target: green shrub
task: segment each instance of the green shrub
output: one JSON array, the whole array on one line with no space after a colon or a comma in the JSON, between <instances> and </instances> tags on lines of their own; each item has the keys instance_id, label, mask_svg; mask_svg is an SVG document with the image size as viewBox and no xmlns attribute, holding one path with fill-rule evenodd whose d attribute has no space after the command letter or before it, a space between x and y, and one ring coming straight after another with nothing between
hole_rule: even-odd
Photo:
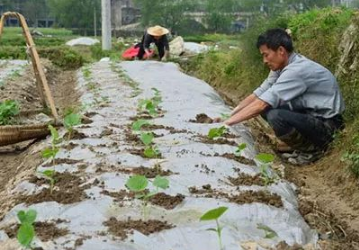
<instances>
[{"instance_id":1,"label":"green shrub","mask_svg":"<svg viewBox=\"0 0 359 250\"><path fill-rule=\"evenodd\" d=\"M44 57L47 58L52 61L52 63L60 67L65 70L73 69L77 69L81 67L84 63L84 59L81 54L78 53L78 52L71 48L67 46L60 46L58 47L42 48L38 49L38 50L40 57Z\"/></svg>"}]
</instances>

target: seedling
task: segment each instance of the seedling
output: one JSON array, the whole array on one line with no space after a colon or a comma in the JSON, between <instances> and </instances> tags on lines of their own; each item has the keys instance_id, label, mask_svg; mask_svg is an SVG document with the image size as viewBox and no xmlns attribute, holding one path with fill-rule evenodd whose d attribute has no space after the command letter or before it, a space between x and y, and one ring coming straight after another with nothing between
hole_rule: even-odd
<instances>
[{"instance_id":1,"label":"seedling","mask_svg":"<svg viewBox=\"0 0 359 250\"><path fill-rule=\"evenodd\" d=\"M156 107L162 102L161 92L157 89L155 88L151 88L154 92L154 97L152 99L153 102Z\"/></svg>"},{"instance_id":2,"label":"seedling","mask_svg":"<svg viewBox=\"0 0 359 250\"><path fill-rule=\"evenodd\" d=\"M222 120L226 120L230 118L232 116L229 114L221 113L221 118Z\"/></svg>"},{"instance_id":3,"label":"seedling","mask_svg":"<svg viewBox=\"0 0 359 250\"><path fill-rule=\"evenodd\" d=\"M46 170L42 172L39 173L42 175L48 180L49 180L50 184L50 193L52 194L55 183L55 181L54 177L56 173L55 170Z\"/></svg>"},{"instance_id":4,"label":"seedling","mask_svg":"<svg viewBox=\"0 0 359 250\"><path fill-rule=\"evenodd\" d=\"M256 156L256 159L261 162L260 170L261 178L263 181L265 186L267 186L273 183L275 183L276 179L277 178L272 177L270 173L269 172L269 167L272 162L273 162L274 158L275 157L271 154L269 154L261 153Z\"/></svg>"},{"instance_id":5,"label":"seedling","mask_svg":"<svg viewBox=\"0 0 359 250\"><path fill-rule=\"evenodd\" d=\"M157 111L157 103L150 99L146 99L144 100L140 100L139 104L138 106L140 111L142 111L146 110L148 113L148 114L152 116L152 117L157 116L158 112Z\"/></svg>"},{"instance_id":6,"label":"seedling","mask_svg":"<svg viewBox=\"0 0 359 250\"><path fill-rule=\"evenodd\" d=\"M146 147L145 146L144 155L148 158L156 158L160 153L158 149L154 146L151 145L154 137L154 135L151 131L150 133L141 133L140 139Z\"/></svg>"},{"instance_id":7,"label":"seedling","mask_svg":"<svg viewBox=\"0 0 359 250\"><path fill-rule=\"evenodd\" d=\"M207 135L209 139L215 139L215 138L223 136L225 132L226 133L227 132L227 128L224 126L222 126L218 128L213 128L209 130L208 135Z\"/></svg>"},{"instance_id":8,"label":"seedling","mask_svg":"<svg viewBox=\"0 0 359 250\"><path fill-rule=\"evenodd\" d=\"M151 124L146 120L141 119L139 120L138 120L132 123L132 130L135 131L140 131L142 127L142 126Z\"/></svg>"},{"instance_id":9,"label":"seedling","mask_svg":"<svg viewBox=\"0 0 359 250\"><path fill-rule=\"evenodd\" d=\"M265 234L265 238L267 239L271 239L278 236L276 232L274 230L267 226L263 224L257 224L257 228L261 230L264 230Z\"/></svg>"},{"instance_id":10,"label":"seedling","mask_svg":"<svg viewBox=\"0 0 359 250\"><path fill-rule=\"evenodd\" d=\"M90 79L91 77L91 72L89 68L87 67L83 67L82 72L84 76L85 79Z\"/></svg>"},{"instance_id":11,"label":"seedling","mask_svg":"<svg viewBox=\"0 0 359 250\"><path fill-rule=\"evenodd\" d=\"M17 239L20 244L27 249L32 249L31 245L35 236L35 230L33 224L34 223L36 219L37 213L35 210L29 210L26 212L22 210L18 212L17 216L21 224L18 230L17 235Z\"/></svg>"},{"instance_id":12,"label":"seedling","mask_svg":"<svg viewBox=\"0 0 359 250\"><path fill-rule=\"evenodd\" d=\"M12 100L5 100L4 102L0 102L0 125L8 125L13 123L14 117L15 116L19 114L19 105L16 101Z\"/></svg>"},{"instance_id":13,"label":"seedling","mask_svg":"<svg viewBox=\"0 0 359 250\"><path fill-rule=\"evenodd\" d=\"M131 177L130 177L126 183L126 187L131 191L136 193L135 197L138 199L142 199L142 213L144 220L146 220L147 210L147 205L150 198L159 192L159 189L167 189L169 186L169 181L165 178L162 177L158 175L154 180L152 183L153 185L156 189L151 191L152 190L148 191L147 189L149 181L148 180L145 176L141 175L136 175Z\"/></svg>"},{"instance_id":14,"label":"seedling","mask_svg":"<svg viewBox=\"0 0 359 250\"><path fill-rule=\"evenodd\" d=\"M215 220L216 222L217 228L210 228L206 230L211 231L218 233L217 234L219 242L219 249L221 250L223 249L222 242L222 238L221 238L223 226L220 226L218 219L228 210L228 207L218 207L218 208L207 211L206 213L201 216L200 221L206 221Z\"/></svg>"},{"instance_id":15,"label":"seedling","mask_svg":"<svg viewBox=\"0 0 359 250\"><path fill-rule=\"evenodd\" d=\"M239 144L236 149L234 153L234 155L238 157L241 156L242 151L246 148L246 144L244 143L240 144Z\"/></svg>"},{"instance_id":16,"label":"seedling","mask_svg":"<svg viewBox=\"0 0 359 250\"><path fill-rule=\"evenodd\" d=\"M77 125L81 124L81 115L79 114L73 113L69 113L71 114L66 115L64 119L64 125L68 132L68 140L70 140L73 132L73 127Z\"/></svg>"},{"instance_id":17,"label":"seedling","mask_svg":"<svg viewBox=\"0 0 359 250\"><path fill-rule=\"evenodd\" d=\"M58 146L57 145L61 142L61 138L60 138L57 130L51 125L49 125L48 128L50 130L52 139L51 146L50 148L46 148L43 152L42 150L42 157L48 159L50 159L51 157L53 165L55 165L55 158L59 150Z\"/></svg>"}]
</instances>

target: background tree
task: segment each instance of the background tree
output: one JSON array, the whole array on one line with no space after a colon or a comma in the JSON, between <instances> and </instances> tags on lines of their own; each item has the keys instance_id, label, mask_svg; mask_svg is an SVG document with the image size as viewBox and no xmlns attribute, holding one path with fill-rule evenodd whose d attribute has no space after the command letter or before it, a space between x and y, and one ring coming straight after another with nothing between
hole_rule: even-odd
<instances>
[{"instance_id":1,"label":"background tree","mask_svg":"<svg viewBox=\"0 0 359 250\"><path fill-rule=\"evenodd\" d=\"M94 24L94 10L97 10L96 14L97 16L98 28L100 23L101 7L101 0L48 0L49 7L52 14L56 19L58 26L72 29L77 28L81 34L87 35L88 32L93 30Z\"/></svg>"}]
</instances>

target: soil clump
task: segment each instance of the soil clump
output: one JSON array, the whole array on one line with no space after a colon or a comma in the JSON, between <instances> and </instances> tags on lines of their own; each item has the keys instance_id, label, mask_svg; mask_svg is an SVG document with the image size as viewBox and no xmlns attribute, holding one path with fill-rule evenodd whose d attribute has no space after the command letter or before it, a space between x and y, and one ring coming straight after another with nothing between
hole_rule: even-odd
<instances>
[{"instance_id":1,"label":"soil clump","mask_svg":"<svg viewBox=\"0 0 359 250\"><path fill-rule=\"evenodd\" d=\"M149 202L155 205L163 207L168 210L174 209L175 207L181 203L182 203L185 198L185 196L181 194L177 194L176 196L171 196L164 193L157 193L157 194L151 197Z\"/></svg>"}]
</instances>

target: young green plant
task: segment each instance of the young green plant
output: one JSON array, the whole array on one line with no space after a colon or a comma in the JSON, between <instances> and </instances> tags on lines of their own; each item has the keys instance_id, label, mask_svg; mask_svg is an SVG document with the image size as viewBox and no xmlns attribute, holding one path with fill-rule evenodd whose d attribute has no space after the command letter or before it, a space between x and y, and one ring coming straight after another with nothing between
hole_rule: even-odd
<instances>
[{"instance_id":1,"label":"young green plant","mask_svg":"<svg viewBox=\"0 0 359 250\"><path fill-rule=\"evenodd\" d=\"M263 180L265 186L267 186L273 183L275 183L276 179L274 176L273 178L269 171L269 168L271 164L274 160L274 155L271 154L261 153L254 157L261 163L260 168L261 179Z\"/></svg>"},{"instance_id":2,"label":"young green plant","mask_svg":"<svg viewBox=\"0 0 359 250\"><path fill-rule=\"evenodd\" d=\"M278 236L276 232L274 230L267 226L263 224L257 224L257 228L264 231L265 233L265 238L267 239L271 239Z\"/></svg>"},{"instance_id":3,"label":"young green plant","mask_svg":"<svg viewBox=\"0 0 359 250\"><path fill-rule=\"evenodd\" d=\"M39 173L41 174L41 175L50 182L50 193L52 194L55 183L55 178L54 178L56 173L55 170L46 170Z\"/></svg>"},{"instance_id":4,"label":"young green plant","mask_svg":"<svg viewBox=\"0 0 359 250\"><path fill-rule=\"evenodd\" d=\"M22 210L18 212L17 216L20 222L21 223L17 233L17 239L20 244L21 245L27 249L32 249L32 243L35 236L35 229L33 225L36 219L37 213L35 210L29 210L26 212Z\"/></svg>"},{"instance_id":5,"label":"young green plant","mask_svg":"<svg viewBox=\"0 0 359 250\"><path fill-rule=\"evenodd\" d=\"M76 113L69 113L69 114L65 116L64 121L64 125L68 132L68 140L70 140L72 136L74 126L81 124L81 115Z\"/></svg>"},{"instance_id":6,"label":"young green plant","mask_svg":"<svg viewBox=\"0 0 359 250\"><path fill-rule=\"evenodd\" d=\"M50 130L51 134L51 139L52 139L50 148L46 148L43 152L42 150L42 157L47 159L51 159L53 165L55 165L55 158L59 150L58 146L57 145L61 142L61 138L59 136L58 132L52 125L48 125L48 129Z\"/></svg>"},{"instance_id":7,"label":"young green plant","mask_svg":"<svg viewBox=\"0 0 359 250\"><path fill-rule=\"evenodd\" d=\"M208 133L207 137L212 140L218 137L222 137L227 131L227 128L224 126L220 126L222 127L214 128L210 129Z\"/></svg>"},{"instance_id":8,"label":"young green plant","mask_svg":"<svg viewBox=\"0 0 359 250\"><path fill-rule=\"evenodd\" d=\"M218 219L228 210L228 207L219 207L215 209L213 209L208 211L200 217L200 221L208 221L215 220L217 228L210 228L206 230L211 231L218 233L217 234L219 242L219 249L221 250L223 249L222 240L222 232L223 226L220 226Z\"/></svg>"},{"instance_id":9,"label":"young green plant","mask_svg":"<svg viewBox=\"0 0 359 250\"><path fill-rule=\"evenodd\" d=\"M144 153L145 157L150 158L155 158L159 156L160 154L159 150L154 146L151 145L154 137L154 134L151 132L147 133L141 133L140 138L140 139L145 146L145 148Z\"/></svg>"},{"instance_id":10,"label":"young green plant","mask_svg":"<svg viewBox=\"0 0 359 250\"><path fill-rule=\"evenodd\" d=\"M169 180L158 175L153 181L152 184L155 188L155 190L147 190L148 185L149 181L145 176L141 175L136 175L131 177L130 177L126 183L126 187L131 191L136 193L135 197L142 200L142 213L144 220L146 220L147 214L147 205L150 198L159 192L159 189L167 189L169 186Z\"/></svg>"},{"instance_id":11,"label":"young green plant","mask_svg":"<svg viewBox=\"0 0 359 250\"><path fill-rule=\"evenodd\" d=\"M142 126L146 125L150 125L150 123L146 120L140 119L132 123L132 130L135 131L140 131L142 127Z\"/></svg>"},{"instance_id":12,"label":"young green plant","mask_svg":"<svg viewBox=\"0 0 359 250\"><path fill-rule=\"evenodd\" d=\"M14 119L15 116L19 114L20 110L18 102L17 102L13 100L5 100L4 102L0 102L0 125L8 125L13 123Z\"/></svg>"},{"instance_id":13,"label":"young green plant","mask_svg":"<svg viewBox=\"0 0 359 250\"><path fill-rule=\"evenodd\" d=\"M243 150L245 149L247 145L244 143L242 143L238 145L234 153L235 156L240 157Z\"/></svg>"}]
</instances>

